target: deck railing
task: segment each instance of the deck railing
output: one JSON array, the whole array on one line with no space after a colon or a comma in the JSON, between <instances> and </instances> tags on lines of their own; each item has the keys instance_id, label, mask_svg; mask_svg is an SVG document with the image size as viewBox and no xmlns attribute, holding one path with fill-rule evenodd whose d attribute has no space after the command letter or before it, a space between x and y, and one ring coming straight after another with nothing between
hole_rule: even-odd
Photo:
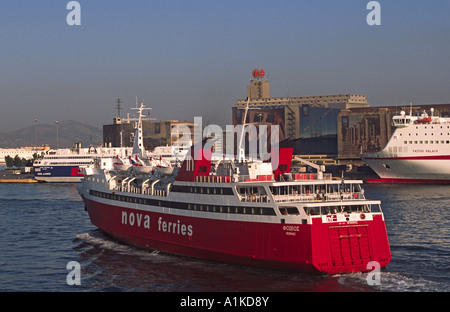
<instances>
[{"instance_id":1,"label":"deck railing","mask_svg":"<svg viewBox=\"0 0 450 312\"><path fill-rule=\"evenodd\" d=\"M323 194L319 193L320 194L299 194L277 195L273 195L274 201L279 203L280 202L297 202L312 201L310 202L317 201L331 201L354 200L361 200L365 199L364 195L360 192L350 193L346 192L341 194L337 193L338 194L326 194L328 193Z\"/></svg>"}]
</instances>

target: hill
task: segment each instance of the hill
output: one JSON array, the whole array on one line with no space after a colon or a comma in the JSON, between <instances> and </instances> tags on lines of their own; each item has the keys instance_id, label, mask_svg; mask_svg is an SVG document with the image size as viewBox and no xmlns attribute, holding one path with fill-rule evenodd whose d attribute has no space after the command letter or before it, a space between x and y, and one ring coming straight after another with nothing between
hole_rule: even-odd
<instances>
[{"instance_id":1,"label":"hill","mask_svg":"<svg viewBox=\"0 0 450 312\"><path fill-rule=\"evenodd\" d=\"M0 148L13 148L27 146L36 146L36 137L38 146L48 145L52 148L57 148L57 130L56 125L42 124L37 124L37 126L33 126L6 133L0 133ZM91 144L95 146L101 145L103 138L102 129L101 129L71 120L61 121L58 126L58 148L73 147L76 142L81 142L83 146L88 146Z\"/></svg>"}]
</instances>

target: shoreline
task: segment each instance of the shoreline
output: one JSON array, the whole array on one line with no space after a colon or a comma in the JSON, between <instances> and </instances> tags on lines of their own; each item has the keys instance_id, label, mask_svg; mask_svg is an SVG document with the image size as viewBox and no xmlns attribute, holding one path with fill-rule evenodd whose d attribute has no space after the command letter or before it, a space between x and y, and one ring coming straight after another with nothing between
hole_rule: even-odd
<instances>
[{"instance_id":1,"label":"shoreline","mask_svg":"<svg viewBox=\"0 0 450 312\"><path fill-rule=\"evenodd\" d=\"M18 171L19 170L9 169L3 169L5 170L0 170L0 183L37 183L38 181L34 179L34 175L31 173L26 173L24 174L20 173L21 174L14 173Z\"/></svg>"}]
</instances>

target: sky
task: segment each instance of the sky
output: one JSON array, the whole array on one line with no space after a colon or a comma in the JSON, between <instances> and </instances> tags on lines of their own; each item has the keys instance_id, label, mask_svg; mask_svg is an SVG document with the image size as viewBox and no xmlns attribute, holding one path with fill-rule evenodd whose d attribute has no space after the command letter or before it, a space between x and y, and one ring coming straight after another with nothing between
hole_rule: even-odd
<instances>
[{"instance_id":1,"label":"sky","mask_svg":"<svg viewBox=\"0 0 450 312\"><path fill-rule=\"evenodd\" d=\"M380 25L368 25L366 16L373 11L367 9L368 0L165 0L79 0L81 25L68 26L67 17L73 11L66 8L69 0L0 0L0 132L7 132L34 125L35 118L41 123L54 124L56 120L74 120L98 127L111 123L116 113L116 99L121 98L123 108L135 107L136 96L152 109L151 116L156 119L192 120L196 116L201 116L205 122L223 126L232 123L231 108L237 100L245 98L253 68L264 68L269 81L271 97L341 94L365 94L371 106L450 103L450 0L417 1L413 0L380 0ZM123 110L122 115L133 111Z\"/></svg>"}]
</instances>

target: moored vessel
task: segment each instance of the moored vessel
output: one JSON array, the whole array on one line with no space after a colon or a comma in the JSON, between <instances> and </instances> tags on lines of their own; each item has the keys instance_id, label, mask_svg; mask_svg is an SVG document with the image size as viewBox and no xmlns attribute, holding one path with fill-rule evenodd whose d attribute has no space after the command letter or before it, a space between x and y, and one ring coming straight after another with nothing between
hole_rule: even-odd
<instances>
[{"instance_id":1,"label":"moored vessel","mask_svg":"<svg viewBox=\"0 0 450 312\"><path fill-rule=\"evenodd\" d=\"M34 177L38 182L59 183L80 183L83 177L85 169L94 165L98 159L102 158L102 163L98 165L109 168L119 155L126 157L126 155L131 155L131 148L115 148L95 147L83 148L78 146L72 149L60 149L47 151L42 159L37 159L33 164Z\"/></svg>"},{"instance_id":2,"label":"moored vessel","mask_svg":"<svg viewBox=\"0 0 450 312\"><path fill-rule=\"evenodd\" d=\"M402 111L399 115L395 115L392 120L396 128L392 136L384 149L378 152L373 153L361 154L361 158L374 170L380 179L369 179L368 182L396 183L435 183L450 184L450 118L432 115L435 110L431 109L431 116L424 112L419 116L414 116L410 111L409 115Z\"/></svg>"},{"instance_id":3,"label":"moored vessel","mask_svg":"<svg viewBox=\"0 0 450 312\"><path fill-rule=\"evenodd\" d=\"M79 183L83 179L86 169L90 167L99 167L108 170L115 170L119 172L130 173L141 175L149 174L153 171L159 171L165 174L173 171L186 154L188 150L174 146L157 146L151 151L145 151L142 132L142 112L145 108L142 103L140 108L131 108L139 110L139 117L136 126L136 132L133 147L95 147L83 148L78 144L72 149L68 149L48 150L42 159L37 159L33 164L35 180L42 182Z\"/></svg>"},{"instance_id":4,"label":"moored vessel","mask_svg":"<svg viewBox=\"0 0 450 312\"><path fill-rule=\"evenodd\" d=\"M38 155L42 153L44 153L50 149L47 145L42 147L32 147L10 148L0 148L0 165L2 164L6 164L6 162L5 158L9 157L13 158L17 157L27 159L33 159L33 155Z\"/></svg>"}]
</instances>

